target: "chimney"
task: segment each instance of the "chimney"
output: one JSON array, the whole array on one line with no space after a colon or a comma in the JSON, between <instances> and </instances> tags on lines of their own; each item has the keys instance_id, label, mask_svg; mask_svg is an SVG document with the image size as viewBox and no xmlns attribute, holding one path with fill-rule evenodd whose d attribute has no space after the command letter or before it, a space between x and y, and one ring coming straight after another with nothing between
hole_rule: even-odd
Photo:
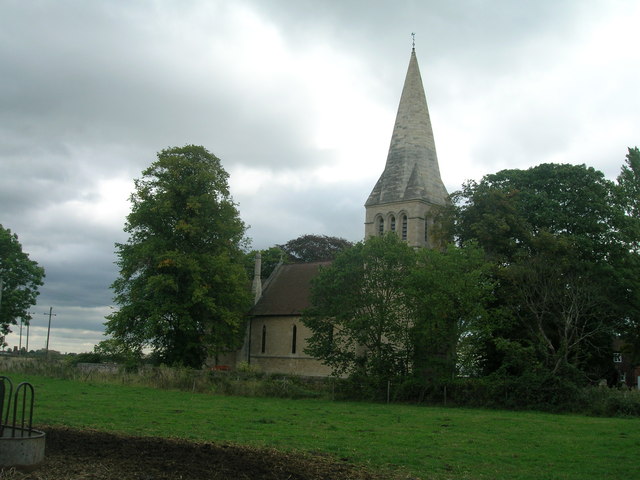
<instances>
[{"instance_id":1,"label":"chimney","mask_svg":"<svg viewBox=\"0 0 640 480\"><path fill-rule=\"evenodd\" d=\"M254 304L256 304L260 298L262 294L261 269L261 255L259 251L256 255L255 259L254 276L252 284L252 292L254 296Z\"/></svg>"}]
</instances>

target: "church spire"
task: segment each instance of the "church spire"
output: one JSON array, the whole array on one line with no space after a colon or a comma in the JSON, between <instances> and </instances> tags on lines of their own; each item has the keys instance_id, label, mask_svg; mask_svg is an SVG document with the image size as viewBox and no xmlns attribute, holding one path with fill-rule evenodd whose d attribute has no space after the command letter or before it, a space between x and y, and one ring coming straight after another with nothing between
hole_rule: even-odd
<instances>
[{"instance_id":1,"label":"church spire","mask_svg":"<svg viewBox=\"0 0 640 480\"><path fill-rule=\"evenodd\" d=\"M420 238L410 239L409 228L405 223L411 220L425 224L417 230L424 230L429 222L428 218L433 206L448 204L448 194L441 179L432 128L424 90L416 56L414 41L391 140L385 168L365 204L367 210L366 229L366 237L385 231L395 229L398 224L398 215L407 215L406 219L402 220L403 236L406 228L406 239L412 246L424 246L429 244L427 233ZM416 230L415 235L420 235Z\"/></svg>"}]
</instances>

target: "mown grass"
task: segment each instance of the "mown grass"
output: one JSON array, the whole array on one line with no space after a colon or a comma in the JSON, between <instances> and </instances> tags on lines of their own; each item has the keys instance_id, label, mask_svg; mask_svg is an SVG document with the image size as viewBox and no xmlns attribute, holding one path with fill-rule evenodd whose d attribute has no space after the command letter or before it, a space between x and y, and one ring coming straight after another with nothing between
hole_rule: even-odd
<instances>
[{"instance_id":1,"label":"mown grass","mask_svg":"<svg viewBox=\"0 0 640 480\"><path fill-rule=\"evenodd\" d=\"M294 449L327 454L355 463L383 469L400 469L424 479L608 479L631 478L637 474L637 456L640 445L640 419L601 418L536 413L339 402L310 399L299 400L221 396L111 384L83 382L26 375L19 379L32 382L36 390L35 422L45 425L62 425L146 436L166 436L208 441L269 446L286 450Z\"/></svg>"}]
</instances>

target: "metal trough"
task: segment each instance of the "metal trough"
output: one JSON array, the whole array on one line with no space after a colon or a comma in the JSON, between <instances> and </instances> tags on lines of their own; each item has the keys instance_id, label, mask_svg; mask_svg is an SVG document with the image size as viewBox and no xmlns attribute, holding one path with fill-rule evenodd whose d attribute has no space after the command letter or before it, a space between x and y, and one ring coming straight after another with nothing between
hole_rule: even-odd
<instances>
[{"instance_id":1,"label":"metal trough","mask_svg":"<svg viewBox=\"0 0 640 480\"><path fill-rule=\"evenodd\" d=\"M32 385L26 382L20 383L13 393L13 384L8 377L0 376L0 470L11 467L22 470L33 470L44 460L45 444L45 433L32 428L34 397L34 390Z\"/></svg>"}]
</instances>

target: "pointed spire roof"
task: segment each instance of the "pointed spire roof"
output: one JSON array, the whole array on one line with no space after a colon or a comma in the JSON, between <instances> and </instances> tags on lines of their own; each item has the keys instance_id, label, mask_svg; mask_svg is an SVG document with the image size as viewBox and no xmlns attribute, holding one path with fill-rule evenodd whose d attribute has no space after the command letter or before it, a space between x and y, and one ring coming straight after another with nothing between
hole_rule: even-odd
<instances>
[{"instance_id":1,"label":"pointed spire roof","mask_svg":"<svg viewBox=\"0 0 640 480\"><path fill-rule=\"evenodd\" d=\"M414 48L413 47L398 110L385 168L364 206L396 202L418 200L441 205L447 203L448 195L440 176L433 133L423 85Z\"/></svg>"}]
</instances>

